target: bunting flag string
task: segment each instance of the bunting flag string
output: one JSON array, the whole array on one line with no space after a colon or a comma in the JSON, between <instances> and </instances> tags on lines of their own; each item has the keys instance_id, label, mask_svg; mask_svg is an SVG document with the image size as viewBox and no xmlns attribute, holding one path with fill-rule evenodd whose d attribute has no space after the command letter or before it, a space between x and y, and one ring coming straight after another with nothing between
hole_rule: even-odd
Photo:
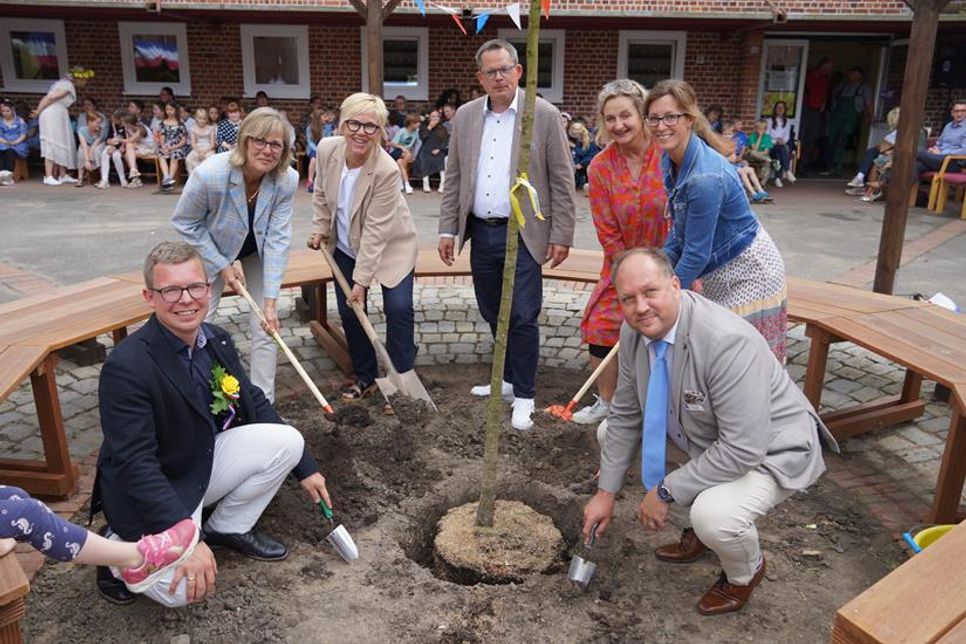
<instances>
[{"instance_id":1,"label":"bunting flag string","mask_svg":"<svg viewBox=\"0 0 966 644\"><path fill-rule=\"evenodd\" d=\"M492 14L498 12L505 12L518 30L522 30L521 15L521 6L519 2L509 3L503 10L486 10L471 18L475 23L475 33L481 33ZM462 13L457 9L439 4L430 0L414 0L418 9L425 18L426 14L426 4L432 7L450 15L464 35L469 35L463 23ZM541 0L542 12L545 18L549 19L552 0Z\"/></svg>"}]
</instances>

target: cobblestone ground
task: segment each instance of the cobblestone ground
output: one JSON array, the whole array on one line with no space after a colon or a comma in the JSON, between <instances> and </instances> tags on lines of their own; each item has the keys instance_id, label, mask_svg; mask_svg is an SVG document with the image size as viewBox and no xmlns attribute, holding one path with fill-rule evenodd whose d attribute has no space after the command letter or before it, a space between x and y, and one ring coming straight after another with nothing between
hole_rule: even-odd
<instances>
[{"instance_id":1,"label":"cobblestone ground","mask_svg":"<svg viewBox=\"0 0 966 644\"><path fill-rule=\"evenodd\" d=\"M913 422L843 441L841 456L828 455L828 475L842 487L859 496L894 536L918 523L929 506L951 417L948 405L930 401L922 417ZM488 362L493 349L489 329L476 310L472 286L463 278L421 279L416 287L416 339L420 347L416 365ZM79 366L65 359L58 364L57 381L71 456L81 467L80 495L51 506L69 519L84 504L91 488L93 463L101 441L97 388L101 365ZM900 392L904 371L890 361L849 343L833 344L828 360L821 412L838 409ZM580 340L579 321L590 291L584 285L545 283L540 358L548 366L584 369L588 358ZM29 381L0 404L0 458L44 459ZM333 398L342 383L342 374L314 340L307 325L299 323L293 309L299 290L289 289L280 300L283 338L324 393ZM247 305L238 298L224 298L219 309L217 323L230 331L243 357L248 354ZM801 325L789 330L788 371L801 386L810 345ZM304 392L304 386L280 350L277 398ZM381 310L381 296L375 288L370 304L373 323L382 336L386 332ZM42 565L42 558L19 545L23 565L30 575ZM921 396L931 401L934 383L926 381ZM110 350L113 344L109 334L97 339ZM331 299L330 319L339 318ZM538 399L538 406L553 402Z\"/></svg>"}]
</instances>

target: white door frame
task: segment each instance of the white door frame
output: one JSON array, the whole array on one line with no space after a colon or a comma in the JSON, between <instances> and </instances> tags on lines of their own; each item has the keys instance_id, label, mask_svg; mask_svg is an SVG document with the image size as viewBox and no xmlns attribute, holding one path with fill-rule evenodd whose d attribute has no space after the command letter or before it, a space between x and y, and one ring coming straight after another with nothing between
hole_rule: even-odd
<instances>
[{"instance_id":1,"label":"white door frame","mask_svg":"<svg viewBox=\"0 0 966 644\"><path fill-rule=\"evenodd\" d=\"M765 75L767 63L767 50L770 45L783 46L798 46L802 47L798 87L794 109L795 117L787 119L794 124L796 136L800 136L800 123L809 50L809 40L804 38L788 39L774 39L766 38L763 42L759 75L759 87L756 105L756 119L761 117L761 112L763 104L765 85Z\"/></svg>"}]
</instances>

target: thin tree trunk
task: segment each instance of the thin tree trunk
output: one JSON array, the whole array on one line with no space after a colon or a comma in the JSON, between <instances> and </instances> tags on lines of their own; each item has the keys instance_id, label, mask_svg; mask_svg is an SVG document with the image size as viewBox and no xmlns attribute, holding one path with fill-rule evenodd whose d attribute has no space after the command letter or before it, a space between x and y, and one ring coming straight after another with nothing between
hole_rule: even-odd
<instances>
[{"instance_id":1,"label":"thin tree trunk","mask_svg":"<svg viewBox=\"0 0 966 644\"><path fill-rule=\"evenodd\" d=\"M505 361L519 240L519 225L513 213L508 218L505 260L502 289L491 376L491 391L487 409L484 443L483 470L481 493L476 522L478 527L492 527L495 507L500 432L504 419L504 410L502 402L502 379ZM526 90L517 170L518 176L528 171L529 166L533 119L537 88L538 41L540 22L541 0L531 0L528 22L526 73Z\"/></svg>"}]
</instances>

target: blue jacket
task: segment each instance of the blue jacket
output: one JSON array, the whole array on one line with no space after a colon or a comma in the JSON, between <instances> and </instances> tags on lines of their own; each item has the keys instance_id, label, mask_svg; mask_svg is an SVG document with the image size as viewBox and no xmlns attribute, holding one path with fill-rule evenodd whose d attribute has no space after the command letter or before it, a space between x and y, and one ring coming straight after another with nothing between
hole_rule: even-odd
<instances>
[{"instance_id":1,"label":"blue jacket","mask_svg":"<svg viewBox=\"0 0 966 644\"><path fill-rule=\"evenodd\" d=\"M667 203L672 222L672 228L664 247L683 288L690 288L693 281L724 265L745 250L755 238L759 228L759 223L750 206L735 169L725 158L696 135L692 134L681 165L676 174L670 157L666 154L662 157L662 167L668 198Z\"/></svg>"},{"instance_id":2,"label":"blue jacket","mask_svg":"<svg viewBox=\"0 0 966 644\"><path fill-rule=\"evenodd\" d=\"M249 231L244 179L242 169L229 164L230 153L219 153L208 158L189 175L172 217L172 223L179 236L198 250L202 258L207 276L213 280L219 272L233 262L242 248ZM255 236L259 255L263 262L264 297L278 299L291 244L291 220L295 193L299 182L299 174L289 167L280 177L273 170L264 176L259 187L254 220Z\"/></svg>"}]
</instances>

